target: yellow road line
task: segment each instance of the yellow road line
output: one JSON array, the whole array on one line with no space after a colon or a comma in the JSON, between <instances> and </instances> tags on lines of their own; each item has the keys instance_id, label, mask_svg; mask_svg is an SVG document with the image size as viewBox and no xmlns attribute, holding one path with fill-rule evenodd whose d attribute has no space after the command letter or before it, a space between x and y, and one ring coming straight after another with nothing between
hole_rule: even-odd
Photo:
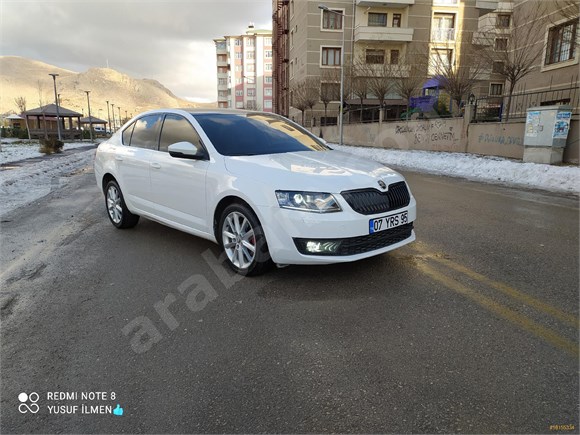
<instances>
[{"instance_id":1,"label":"yellow road line","mask_svg":"<svg viewBox=\"0 0 580 435\"><path fill-rule=\"evenodd\" d=\"M510 297L553 317L574 327L579 329L579 319L574 315L565 312L553 306L520 291L504 283L493 280L464 266L442 257L428 251L424 244L418 243L411 247L429 256L429 258L486 285L492 287Z\"/></svg>"},{"instance_id":2,"label":"yellow road line","mask_svg":"<svg viewBox=\"0 0 580 435\"><path fill-rule=\"evenodd\" d=\"M579 357L579 348L577 344L561 336L549 329L531 320L525 316L499 303L488 297L474 291L457 281L448 277L429 266L425 262L419 261L417 264L418 269L436 281L441 283L450 289L473 300L484 308L515 324L521 328L546 341L556 347L563 350L577 358Z\"/></svg>"}]
</instances>

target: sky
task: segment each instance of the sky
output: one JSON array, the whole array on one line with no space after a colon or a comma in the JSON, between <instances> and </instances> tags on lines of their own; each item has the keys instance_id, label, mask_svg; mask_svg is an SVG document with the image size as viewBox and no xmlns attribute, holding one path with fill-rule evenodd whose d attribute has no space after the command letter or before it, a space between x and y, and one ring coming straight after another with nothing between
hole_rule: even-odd
<instances>
[{"instance_id":1,"label":"sky","mask_svg":"<svg viewBox=\"0 0 580 435\"><path fill-rule=\"evenodd\" d=\"M156 79L179 97L198 102L217 101L216 57L213 39L229 35L243 34L250 23L261 29L271 29L271 0L21 0L0 0L0 54L25 57L77 72L83 72L92 67L109 67L136 78Z\"/></svg>"}]
</instances>

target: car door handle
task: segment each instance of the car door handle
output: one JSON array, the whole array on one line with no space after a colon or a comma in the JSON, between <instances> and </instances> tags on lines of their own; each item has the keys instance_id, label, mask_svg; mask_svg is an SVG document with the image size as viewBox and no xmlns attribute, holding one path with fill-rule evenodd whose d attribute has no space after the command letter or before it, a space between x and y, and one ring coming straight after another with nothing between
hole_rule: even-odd
<instances>
[{"instance_id":1,"label":"car door handle","mask_svg":"<svg viewBox=\"0 0 580 435\"><path fill-rule=\"evenodd\" d=\"M162 166L158 163L151 163L151 167L156 169L160 169L161 167Z\"/></svg>"}]
</instances>

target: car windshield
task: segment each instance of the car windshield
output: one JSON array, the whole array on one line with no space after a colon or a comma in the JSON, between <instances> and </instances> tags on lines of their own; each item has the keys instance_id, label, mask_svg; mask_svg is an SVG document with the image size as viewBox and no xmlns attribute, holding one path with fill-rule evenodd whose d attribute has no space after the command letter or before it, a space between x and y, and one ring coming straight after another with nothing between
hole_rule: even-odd
<instances>
[{"instance_id":1,"label":"car windshield","mask_svg":"<svg viewBox=\"0 0 580 435\"><path fill-rule=\"evenodd\" d=\"M305 130L289 122L282 117L260 113L243 113L239 114L227 113L210 113L208 114L193 114L219 153L226 156L259 155L303 151L326 151L330 149L315 137L311 135Z\"/></svg>"}]
</instances>

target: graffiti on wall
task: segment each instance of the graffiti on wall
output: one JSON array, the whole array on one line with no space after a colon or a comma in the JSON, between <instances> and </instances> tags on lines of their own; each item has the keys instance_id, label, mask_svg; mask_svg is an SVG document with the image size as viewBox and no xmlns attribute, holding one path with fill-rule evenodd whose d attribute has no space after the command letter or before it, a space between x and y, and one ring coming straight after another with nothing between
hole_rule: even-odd
<instances>
[{"instance_id":1,"label":"graffiti on wall","mask_svg":"<svg viewBox=\"0 0 580 435\"><path fill-rule=\"evenodd\" d=\"M414 144L420 144L431 143L431 145L451 145L459 140L460 134L455 131L453 126L444 119L436 119L423 122L411 124L407 123L398 124L394 125L395 135L412 135Z\"/></svg>"},{"instance_id":2,"label":"graffiti on wall","mask_svg":"<svg viewBox=\"0 0 580 435\"><path fill-rule=\"evenodd\" d=\"M523 138L519 136L506 135L500 134L495 134L481 133L478 137L478 142L488 144L511 145L523 145Z\"/></svg>"}]
</instances>

